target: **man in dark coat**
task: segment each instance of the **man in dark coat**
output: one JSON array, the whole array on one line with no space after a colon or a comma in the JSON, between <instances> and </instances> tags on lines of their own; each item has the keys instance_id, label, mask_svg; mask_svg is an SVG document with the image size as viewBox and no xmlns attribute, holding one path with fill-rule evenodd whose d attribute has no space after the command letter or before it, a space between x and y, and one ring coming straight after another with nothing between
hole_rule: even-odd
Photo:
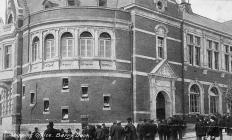
<instances>
[{"instance_id":1,"label":"man in dark coat","mask_svg":"<svg viewBox=\"0 0 232 140\"><path fill-rule=\"evenodd\" d=\"M154 122L154 120L150 120L150 130L149 130L151 134L151 137L150 135L151 140L154 140L157 132L157 126Z\"/></svg>"},{"instance_id":2,"label":"man in dark coat","mask_svg":"<svg viewBox=\"0 0 232 140\"><path fill-rule=\"evenodd\" d=\"M81 140L82 139L82 135L80 133L80 129L77 128L76 131L73 136L73 140Z\"/></svg>"},{"instance_id":3,"label":"man in dark coat","mask_svg":"<svg viewBox=\"0 0 232 140\"><path fill-rule=\"evenodd\" d=\"M119 121L117 121L117 125L113 127L115 128L112 129L112 135L111 133L112 137L111 135L111 140L124 140L124 130L122 126L121 127L121 122Z\"/></svg>"},{"instance_id":4,"label":"man in dark coat","mask_svg":"<svg viewBox=\"0 0 232 140\"><path fill-rule=\"evenodd\" d=\"M109 128L104 125L106 124L102 124L102 127L104 136L104 140L108 140L109 138Z\"/></svg>"},{"instance_id":5,"label":"man in dark coat","mask_svg":"<svg viewBox=\"0 0 232 140\"><path fill-rule=\"evenodd\" d=\"M124 129L125 133L125 140L136 140L137 137L136 130L135 126L132 124L132 119L130 118L128 118L127 121L128 122Z\"/></svg>"},{"instance_id":6,"label":"man in dark coat","mask_svg":"<svg viewBox=\"0 0 232 140\"><path fill-rule=\"evenodd\" d=\"M42 138L42 137L37 127L35 127L34 130L33 134L32 132L32 136L31 140L41 140Z\"/></svg>"},{"instance_id":7,"label":"man in dark coat","mask_svg":"<svg viewBox=\"0 0 232 140\"><path fill-rule=\"evenodd\" d=\"M72 132L70 128L69 127L65 137L66 140L72 140Z\"/></svg>"},{"instance_id":8,"label":"man in dark coat","mask_svg":"<svg viewBox=\"0 0 232 140\"><path fill-rule=\"evenodd\" d=\"M197 135L197 140L201 140L203 139L201 138L206 136L206 128L203 121L203 118L198 118L196 124L195 125L196 137Z\"/></svg>"},{"instance_id":9,"label":"man in dark coat","mask_svg":"<svg viewBox=\"0 0 232 140\"><path fill-rule=\"evenodd\" d=\"M151 130L150 132L151 126L152 125L150 125L148 120L146 118L144 121L143 131L144 135L143 139L146 140L150 140L151 134Z\"/></svg>"},{"instance_id":10,"label":"man in dark coat","mask_svg":"<svg viewBox=\"0 0 232 140\"><path fill-rule=\"evenodd\" d=\"M158 130L159 140L165 140L164 135L164 130L165 132L164 127L164 120L160 120L162 121L158 121Z\"/></svg>"},{"instance_id":11,"label":"man in dark coat","mask_svg":"<svg viewBox=\"0 0 232 140\"><path fill-rule=\"evenodd\" d=\"M50 120L49 125L47 125L47 128L44 133L44 140L56 140L60 138L57 138L58 131L52 127L54 126L54 125L52 121L51 122Z\"/></svg>"},{"instance_id":12,"label":"man in dark coat","mask_svg":"<svg viewBox=\"0 0 232 140\"><path fill-rule=\"evenodd\" d=\"M97 125L96 131L95 134L95 140L104 140L104 134L103 130L100 125Z\"/></svg>"},{"instance_id":13,"label":"man in dark coat","mask_svg":"<svg viewBox=\"0 0 232 140\"><path fill-rule=\"evenodd\" d=\"M111 140L117 140L113 138L116 138L114 137L115 133L115 131L117 124L115 121L112 126L110 128L110 134Z\"/></svg>"},{"instance_id":14,"label":"man in dark coat","mask_svg":"<svg viewBox=\"0 0 232 140\"><path fill-rule=\"evenodd\" d=\"M136 128L137 132L138 140L143 140L144 132L143 133L144 129L143 131L144 123L140 118L139 121L137 125L137 130Z\"/></svg>"}]
</instances>

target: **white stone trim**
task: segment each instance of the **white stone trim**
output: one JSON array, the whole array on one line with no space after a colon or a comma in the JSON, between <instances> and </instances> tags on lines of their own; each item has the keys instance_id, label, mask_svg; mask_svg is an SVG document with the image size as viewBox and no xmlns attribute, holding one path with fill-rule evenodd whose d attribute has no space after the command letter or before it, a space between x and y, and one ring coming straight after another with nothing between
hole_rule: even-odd
<instances>
[{"instance_id":1,"label":"white stone trim","mask_svg":"<svg viewBox=\"0 0 232 140\"><path fill-rule=\"evenodd\" d=\"M99 72L81 72L77 73L56 73L52 74L36 75L23 78L22 79L23 82L30 80L38 79L47 78L58 77L62 77L69 76L67 77L78 76L86 76L99 77L103 76L108 77L112 77L127 78L131 78L131 74L121 73L113 72L115 73Z\"/></svg>"},{"instance_id":2,"label":"white stone trim","mask_svg":"<svg viewBox=\"0 0 232 140\"><path fill-rule=\"evenodd\" d=\"M128 60L116 59L116 62L122 63L126 63L131 64L131 61Z\"/></svg>"},{"instance_id":3,"label":"white stone trim","mask_svg":"<svg viewBox=\"0 0 232 140\"><path fill-rule=\"evenodd\" d=\"M146 114L150 115L151 113L148 111L134 111L134 113L139 114Z\"/></svg>"}]
</instances>

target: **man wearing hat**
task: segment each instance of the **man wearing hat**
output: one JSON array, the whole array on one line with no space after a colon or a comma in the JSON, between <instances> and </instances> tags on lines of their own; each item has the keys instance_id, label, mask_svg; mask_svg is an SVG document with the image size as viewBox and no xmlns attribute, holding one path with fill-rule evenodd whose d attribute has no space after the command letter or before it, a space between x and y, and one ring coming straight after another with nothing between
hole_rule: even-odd
<instances>
[{"instance_id":1,"label":"man wearing hat","mask_svg":"<svg viewBox=\"0 0 232 140\"><path fill-rule=\"evenodd\" d=\"M121 122L119 121L115 122L117 123L114 129L113 131L112 129L112 133L111 136L112 134L111 138L113 138L110 140L124 140L124 130L122 126L121 127Z\"/></svg>"},{"instance_id":2,"label":"man wearing hat","mask_svg":"<svg viewBox=\"0 0 232 140\"><path fill-rule=\"evenodd\" d=\"M52 127L54 126L54 125L52 121L51 120L47 126L47 128L44 133L44 140L56 140L60 138L57 138L58 131Z\"/></svg>"},{"instance_id":3,"label":"man wearing hat","mask_svg":"<svg viewBox=\"0 0 232 140\"><path fill-rule=\"evenodd\" d=\"M125 133L125 140L136 140L137 137L136 130L135 126L132 124L132 119L130 118L128 118L127 121L128 122L124 129Z\"/></svg>"}]
</instances>

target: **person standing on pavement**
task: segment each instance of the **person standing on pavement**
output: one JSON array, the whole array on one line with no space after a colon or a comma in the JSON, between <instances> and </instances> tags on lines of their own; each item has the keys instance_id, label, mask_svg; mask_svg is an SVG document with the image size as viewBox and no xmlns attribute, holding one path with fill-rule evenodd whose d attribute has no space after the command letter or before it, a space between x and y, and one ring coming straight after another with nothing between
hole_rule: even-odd
<instances>
[{"instance_id":1,"label":"person standing on pavement","mask_svg":"<svg viewBox=\"0 0 232 140\"><path fill-rule=\"evenodd\" d=\"M73 136L73 140L81 140L82 138L82 136L80 132L80 129L77 128L76 131Z\"/></svg>"},{"instance_id":2,"label":"person standing on pavement","mask_svg":"<svg viewBox=\"0 0 232 140\"><path fill-rule=\"evenodd\" d=\"M72 132L70 128L66 129L68 130L65 137L66 140L72 140Z\"/></svg>"},{"instance_id":3,"label":"person standing on pavement","mask_svg":"<svg viewBox=\"0 0 232 140\"><path fill-rule=\"evenodd\" d=\"M165 140L164 135L164 120L160 120L162 121L158 121L158 130L159 140Z\"/></svg>"},{"instance_id":4,"label":"person standing on pavement","mask_svg":"<svg viewBox=\"0 0 232 140\"><path fill-rule=\"evenodd\" d=\"M104 140L104 133L102 127L101 129L101 125L97 125L96 128L97 126L95 133L95 140Z\"/></svg>"},{"instance_id":5,"label":"person standing on pavement","mask_svg":"<svg viewBox=\"0 0 232 140\"><path fill-rule=\"evenodd\" d=\"M58 130L57 130L53 128L54 126L53 122L51 121L50 121L47 127L47 128L44 133L44 140L56 140L60 138L57 138Z\"/></svg>"},{"instance_id":6,"label":"person standing on pavement","mask_svg":"<svg viewBox=\"0 0 232 140\"><path fill-rule=\"evenodd\" d=\"M132 124L132 119L130 118L128 118L127 121L128 122L124 129L125 135L125 140L136 140L137 137L136 130L135 126Z\"/></svg>"},{"instance_id":7,"label":"person standing on pavement","mask_svg":"<svg viewBox=\"0 0 232 140\"><path fill-rule=\"evenodd\" d=\"M124 129L121 125L121 122L119 121L117 121L117 125L115 127L112 132L112 139L110 140L124 140Z\"/></svg>"},{"instance_id":8,"label":"person standing on pavement","mask_svg":"<svg viewBox=\"0 0 232 140\"><path fill-rule=\"evenodd\" d=\"M154 120L150 120L150 125L151 137L150 135L151 140L154 140L157 132L157 126L154 122Z\"/></svg>"},{"instance_id":9,"label":"person standing on pavement","mask_svg":"<svg viewBox=\"0 0 232 140\"><path fill-rule=\"evenodd\" d=\"M34 131L32 134L31 140L41 140L42 138L41 134L40 133L38 128L36 127L35 126Z\"/></svg>"},{"instance_id":10,"label":"person standing on pavement","mask_svg":"<svg viewBox=\"0 0 232 140\"><path fill-rule=\"evenodd\" d=\"M102 127L104 136L104 140L108 140L109 138L109 131L108 126L107 128L103 122Z\"/></svg>"},{"instance_id":11,"label":"person standing on pavement","mask_svg":"<svg viewBox=\"0 0 232 140\"><path fill-rule=\"evenodd\" d=\"M110 128L110 134L111 140L117 140L113 138L116 138L114 137L115 133L115 131L117 124L115 121L112 126Z\"/></svg>"},{"instance_id":12,"label":"person standing on pavement","mask_svg":"<svg viewBox=\"0 0 232 140\"><path fill-rule=\"evenodd\" d=\"M143 131L144 123L141 118L140 120L139 118L139 120L136 131L137 131L138 140L143 140L144 132L143 133L144 129Z\"/></svg>"}]
</instances>

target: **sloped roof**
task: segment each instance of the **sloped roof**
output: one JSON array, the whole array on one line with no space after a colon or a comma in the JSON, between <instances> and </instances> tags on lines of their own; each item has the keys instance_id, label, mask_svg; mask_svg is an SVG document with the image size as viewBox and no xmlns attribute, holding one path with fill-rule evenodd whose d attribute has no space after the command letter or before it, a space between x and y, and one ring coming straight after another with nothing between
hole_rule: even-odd
<instances>
[{"instance_id":1,"label":"sloped roof","mask_svg":"<svg viewBox=\"0 0 232 140\"><path fill-rule=\"evenodd\" d=\"M228 21L222 23L227 26L232 27L232 20L230 20Z\"/></svg>"},{"instance_id":2,"label":"sloped roof","mask_svg":"<svg viewBox=\"0 0 232 140\"><path fill-rule=\"evenodd\" d=\"M184 12L183 15L183 19L191 22L198 25L203 26L207 28L209 28L217 31L226 33L232 35L232 29L228 28L228 26L224 26L226 25L222 23L208 18L202 16L194 13L195 14L191 14Z\"/></svg>"}]
</instances>

